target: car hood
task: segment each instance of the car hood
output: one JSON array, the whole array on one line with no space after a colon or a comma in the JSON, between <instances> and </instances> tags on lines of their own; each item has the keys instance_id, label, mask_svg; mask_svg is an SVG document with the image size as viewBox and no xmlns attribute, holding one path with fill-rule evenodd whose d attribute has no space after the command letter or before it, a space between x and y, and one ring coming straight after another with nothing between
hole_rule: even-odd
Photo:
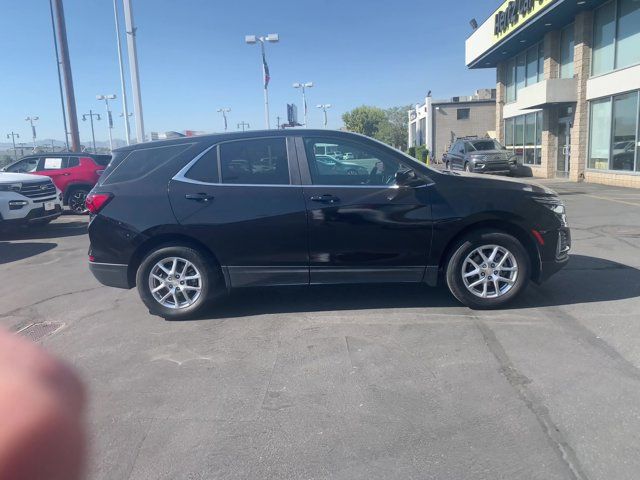
<instances>
[{"instance_id":1,"label":"car hood","mask_svg":"<svg viewBox=\"0 0 640 480\"><path fill-rule=\"evenodd\" d=\"M45 182L49 180L49 178L36 175L21 173L4 172L0 172L0 183L28 182L36 182L40 181Z\"/></svg>"},{"instance_id":2,"label":"car hood","mask_svg":"<svg viewBox=\"0 0 640 480\"><path fill-rule=\"evenodd\" d=\"M442 174L451 177L452 181L459 183L458 187L479 188L494 191L501 190L520 191L543 195L551 195L558 196L555 191L547 187L534 182L525 181L507 177L500 177L471 173L462 173L447 171L442 172Z\"/></svg>"}]
</instances>

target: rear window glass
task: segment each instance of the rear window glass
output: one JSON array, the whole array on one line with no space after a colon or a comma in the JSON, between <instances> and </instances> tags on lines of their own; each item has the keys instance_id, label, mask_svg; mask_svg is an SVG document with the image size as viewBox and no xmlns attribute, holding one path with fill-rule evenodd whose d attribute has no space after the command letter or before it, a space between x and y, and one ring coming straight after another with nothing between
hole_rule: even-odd
<instances>
[{"instance_id":1,"label":"rear window glass","mask_svg":"<svg viewBox=\"0 0 640 480\"><path fill-rule=\"evenodd\" d=\"M69 157L68 162L67 168L71 168L79 166L79 158L77 157Z\"/></svg>"},{"instance_id":2,"label":"rear window glass","mask_svg":"<svg viewBox=\"0 0 640 480\"><path fill-rule=\"evenodd\" d=\"M111 155L95 155L91 158L99 165L104 166L108 165L111 160Z\"/></svg>"},{"instance_id":3,"label":"rear window glass","mask_svg":"<svg viewBox=\"0 0 640 480\"><path fill-rule=\"evenodd\" d=\"M219 183L217 148L215 145L214 147L207 151L189 170L185 175L186 178L208 183Z\"/></svg>"},{"instance_id":4,"label":"rear window glass","mask_svg":"<svg viewBox=\"0 0 640 480\"><path fill-rule=\"evenodd\" d=\"M124 161L114 157L107 170L103 175L106 179L101 183L104 185L129 181L140 178L158 168L189 148L193 144L182 144L171 146L139 149L129 152L124 152L125 156L128 153Z\"/></svg>"},{"instance_id":5,"label":"rear window glass","mask_svg":"<svg viewBox=\"0 0 640 480\"><path fill-rule=\"evenodd\" d=\"M272 185L289 184L289 175L285 138L266 138L231 142L220 145L220 160L222 172L222 183L229 184Z\"/></svg>"}]
</instances>

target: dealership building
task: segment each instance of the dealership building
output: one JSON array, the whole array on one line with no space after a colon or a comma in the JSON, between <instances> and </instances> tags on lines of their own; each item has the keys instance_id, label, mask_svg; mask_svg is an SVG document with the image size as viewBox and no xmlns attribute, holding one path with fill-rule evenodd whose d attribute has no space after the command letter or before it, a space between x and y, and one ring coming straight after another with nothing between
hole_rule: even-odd
<instances>
[{"instance_id":1,"label":"dealership building","mask_svg":"<svg viewBox=\"0 0 640 480\"><path fill-rule=\"evenodd\" d=\"M466 63L469 68L496 68L496 104L495 127L497 138L520 157L522 163L530 167L534 175L545 178L566 177L572 180L624 186L640 187L640 0L518 0L505 2L466 40Z\"/></svg>"}]
</instances>

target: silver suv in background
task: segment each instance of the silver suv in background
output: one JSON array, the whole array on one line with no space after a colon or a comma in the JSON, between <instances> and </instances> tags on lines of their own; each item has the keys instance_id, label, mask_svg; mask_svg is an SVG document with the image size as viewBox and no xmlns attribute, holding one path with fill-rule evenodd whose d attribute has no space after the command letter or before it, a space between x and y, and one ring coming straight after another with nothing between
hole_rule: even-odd
<instances>
[{"instance_id":1,"label":"silver suv in background","mask_svg":"<svg viewBox=\"0 0 640 480\"><path fill-rule=\"evenodd\" d=\"M496 140L489 138L480 139L476 138L465 138L463 139L458 139L451 147L444 158L444 162L447 169L456 170L462 170L475 173L488 173L509 175L517 166L517 158L512 151L509 151Z\"/></svg>"},{"instance_id":2,"label":"silver suv in background","mask_svg":"<svg viewBox=\"0 0 640 480\"><path fill-rule=\"evenodd\" d=\"M15 225L23 225L46 224L58 217L62 214L62 195L50 178L35 175L15 173L0 172L0 227L7 227Z\"/></svg>"}]
</instances>

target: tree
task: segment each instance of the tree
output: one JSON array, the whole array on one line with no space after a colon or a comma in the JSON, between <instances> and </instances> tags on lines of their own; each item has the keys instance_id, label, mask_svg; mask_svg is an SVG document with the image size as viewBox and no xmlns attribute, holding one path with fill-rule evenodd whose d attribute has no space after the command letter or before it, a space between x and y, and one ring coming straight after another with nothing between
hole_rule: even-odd
<instances>
[{"instance_id":1,"label":"tree","mask_svg":"<svg viewBox=\"0 0 640 480\"><path fill-rule=\"evenodd\" d=\"M387 117L385 111L379 108L363 105L343 114L342 117L344 123L347 130L376 138L380 130L387 121Z\"/></svg>"},{"instance_id":2,"label":"tree","mask_svg":"<svg viewBox=\"0 0 640 480\"><path fill-rule=\"evenodd\" d=\"M403 150L407 150L408 120L407 111L411 109L411 106L406 106L394 107L384 110L377 107L369 106L361 106L343 114L342 118L347 130L363 134L377 139L392 146Z\"/></svg>"},{"instance_id":3,"label":"tree","mask_svg":"<svg viewBox=\"0 0 640 480\"><path fill-rule=\"evenodd\" d=\"M376 137L377 139L397 148L403 150L407 150L408 122L408 116L407 112L411 109L411 106L402 106L398 107L393 107L385 110L386 119L387 121L382 124Z\"/></svg>"}]
</instances>

